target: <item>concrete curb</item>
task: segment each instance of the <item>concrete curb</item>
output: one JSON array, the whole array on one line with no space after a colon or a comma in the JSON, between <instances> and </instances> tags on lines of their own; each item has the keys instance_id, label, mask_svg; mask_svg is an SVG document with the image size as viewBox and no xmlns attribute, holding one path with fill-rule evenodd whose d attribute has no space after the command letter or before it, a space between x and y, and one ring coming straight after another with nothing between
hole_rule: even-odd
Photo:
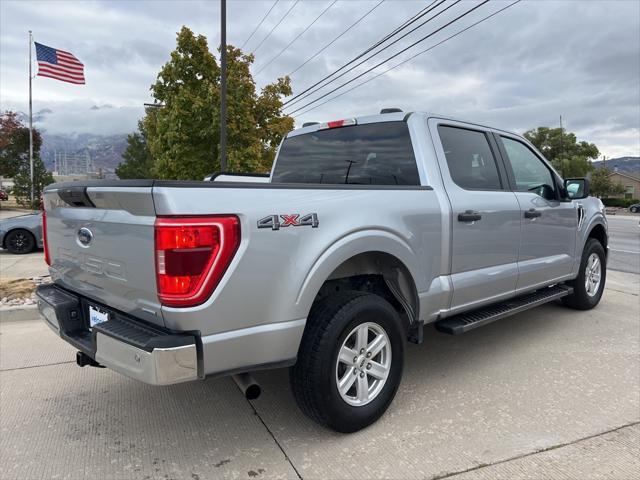
<instances>
[{"instance_id":1,"label":"concrete curb","mask_svg":"<svg viewBox=\"0 0 640 480\"><path fill-rule=\"evenodd\" d=\"M37 305L23 305L23 306L7 308L0 308L0 323L4 323L16 321L31 320L35 320L39 318L38 310L37 309Z\"/></svg>"}]
</instances>

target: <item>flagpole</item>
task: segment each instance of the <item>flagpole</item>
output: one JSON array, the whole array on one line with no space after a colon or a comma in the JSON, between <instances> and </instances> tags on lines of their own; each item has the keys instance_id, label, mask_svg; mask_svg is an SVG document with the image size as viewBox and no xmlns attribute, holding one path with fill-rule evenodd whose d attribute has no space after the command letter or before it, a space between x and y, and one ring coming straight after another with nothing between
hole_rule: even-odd
<instances>
[{"instance_id":1,"label":"flagpole","mask_svg":"<svg viewBox=\"0 0 640 480\"><path fill-rule=\"evenodd\" d=\"M32 31L29 29L29 147L30 169L30 186L31 184L30 195L31 205L33 208L34 198L34 173L33 150L33 130L32 107Z\"/></svg>"}]
</instances>

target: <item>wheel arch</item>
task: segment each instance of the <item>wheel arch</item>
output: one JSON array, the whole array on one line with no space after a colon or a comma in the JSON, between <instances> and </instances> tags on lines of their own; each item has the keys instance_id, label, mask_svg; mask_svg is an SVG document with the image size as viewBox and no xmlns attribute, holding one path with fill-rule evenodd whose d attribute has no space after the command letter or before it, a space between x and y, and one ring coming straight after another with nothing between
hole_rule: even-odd
<instances>
[{"instance_id":1,"label":"wheel arch","mask_svg":"<svg viewBox=\"0 0 640 480\"><path fill-rule=\"evenodd\" d=\"M400 307L406 313L409 324L418 323L419 315L419 300L418 293L422 287L421 278L415 266L419 266L417 257L406 241L394 234L384 231L361 232L336 242L317 259L304 281L296 302L307 315L316 300L328 294L332 288L351 285L352 289L372 292L380 294L389 300L396 308Z\"/></svg>"},{"instance_id":2,"label":"wheel arch","mask_svg":"<svg viewBox=\"0 0 640 480\"><path fill-rule=\"evenodd\" d=\"M605 250L605 254L608 254L608 237L606 229L602 223L597 223L590 226L590 229L585 240L585 245L589 238L593 238L599 241Z\"/></svg>"}]
</instances>

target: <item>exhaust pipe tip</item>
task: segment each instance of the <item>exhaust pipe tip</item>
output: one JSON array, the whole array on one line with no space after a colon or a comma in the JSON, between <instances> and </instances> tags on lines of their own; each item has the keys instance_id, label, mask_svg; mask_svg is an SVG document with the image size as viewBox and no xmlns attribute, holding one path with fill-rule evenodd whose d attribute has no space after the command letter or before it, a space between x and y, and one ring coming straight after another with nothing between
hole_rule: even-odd
<instances>
[{"instance_id":1,"label":"exhaust pipe tip","mask_svg":"<svg viewBox=\"0 0 640 480\"><path fill-rule=\"evenodd\" d=\"M261 392L261 386L257 384L253 384L249 386L248 387L245 392L245 396L248 400L252 400L256 399L260 396Z\"/></svg>"},{"instance_id":2,"label":"exhaust pipe tip","mask_svg":"<svg viewBox=\"0 0 640 480\"><path fill-rule=\"evenodd\" d=\"M261 392L261 388L257 381L249 373L233 374L232 378L236 384L247 400L255 400L260 396Z\"/></svg>"}]
</instances>

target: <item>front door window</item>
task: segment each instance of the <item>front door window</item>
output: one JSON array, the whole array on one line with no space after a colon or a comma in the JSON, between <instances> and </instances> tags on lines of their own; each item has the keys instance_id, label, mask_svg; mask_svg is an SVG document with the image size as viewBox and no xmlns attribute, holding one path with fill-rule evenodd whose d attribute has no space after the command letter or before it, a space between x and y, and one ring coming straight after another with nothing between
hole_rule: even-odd
<instances>
[{"instance_id":1,"label":"front door window","mask_svg":"<svg viewBox=\"0 0 640 480\"><path fill-rule=\"evenodd\" d=\"M513 171L515 179L515 191L532 192L548 200L552 200L556 198L553 175L549 169L527 146L520 142L507 137L502 137L502 141L510 161Z\"/></svg>"}]
</instances>

